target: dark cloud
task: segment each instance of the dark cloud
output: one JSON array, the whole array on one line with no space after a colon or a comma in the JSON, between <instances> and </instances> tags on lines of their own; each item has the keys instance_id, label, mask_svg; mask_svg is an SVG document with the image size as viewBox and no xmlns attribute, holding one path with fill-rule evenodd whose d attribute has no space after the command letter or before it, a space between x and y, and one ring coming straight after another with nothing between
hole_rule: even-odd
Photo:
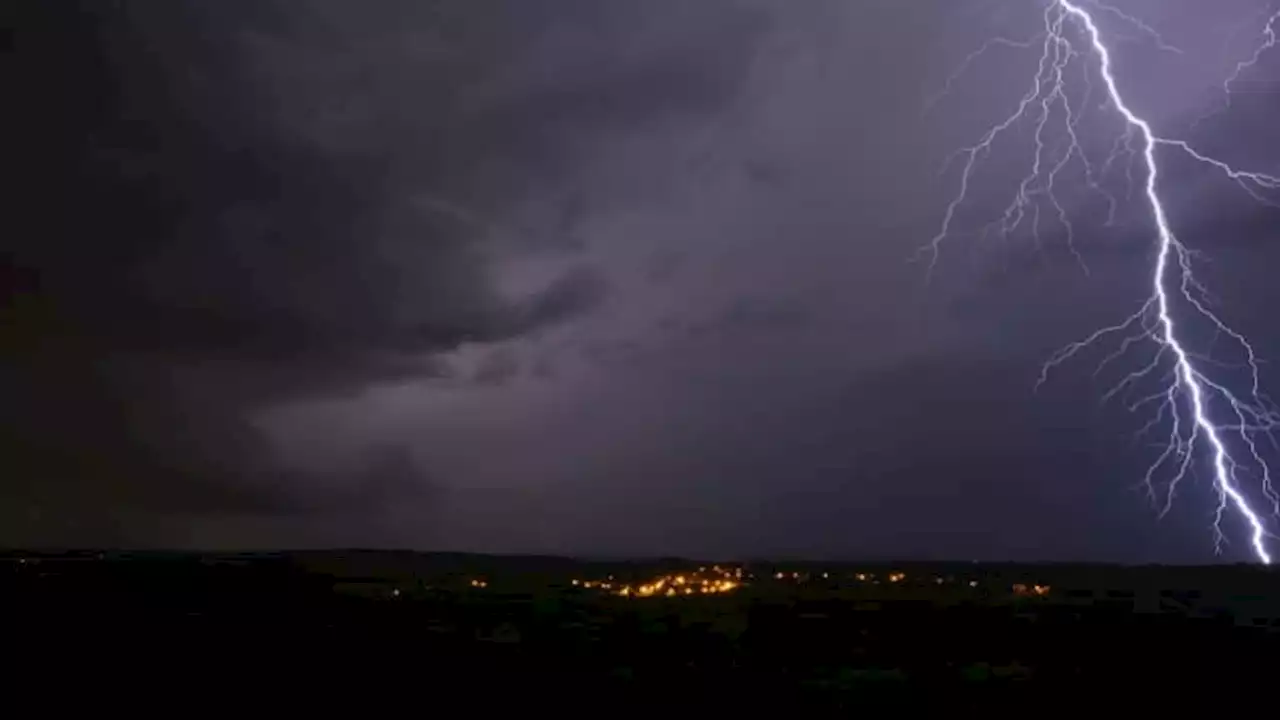
<instances>
[{"instance_id":1,"label":"dark cloud","mask_svg":"<svg viewBox=\"0 0 1280 720\"><path fill-rule=\"evenodd\" d=\"M1199 558L1213 492L1202 485L1160 526L1131 487L1150 457L1130 437L1142 420L1094 400L1129 367L1091 377L1108 347L1081 356L1033 393L1040 362L1063 345L1138 309L1149 287L1153 247L1149 213L1126 193L1120 166L1104 182L1122 198L1114 225L1073 161L1055 186L1074 218L1081 269L1046 204L1038 243L1026 232L984 242L976 231L1003 212L1030 162L1030 124L991 152L932 274L909 258L934 234L958 177L936 174L942 161L1012 109L1035 71L1036 50L991 49L925 114L922 104L988 35L1025 38L1041 27L1039 4L1007 1L687 0L311 0L29 2L2 4L4 113L0 113L0 176L13 188L0 231L0 540L168 544L388 544L502 550L1016 557ZM1226 319L1251 336L1261 358L1276 357L1275 218L1215 173L1170 153L1161 179L1170 214ZM1202 114L1243 43L1259 1L1131 0L1127 5L1186 53L1161 53L1148 39L1118 43L1115 60L1132 103L1173 136ZM1256 93L1190 131L1198 147L1265 170L1275 98ZM1110 150L1117 119L1103 108L1078 126L1094 158ZM1187 321L1181 328L1221 363L1235 363L1205 325Z\"/></svg>"},{"instance_id":2,"label":"dark cloud","mask_svg":"<svg viewBox=\"0 0 1280 720\"><path fill-rule=\"evenodd\" d=\"M540 235L513 233L506 239L422 205L421 197L450 197L472 218L500 217L530 192L554 196L571 182L575 155L613 129L660 121L673 113L704 113L725 98L746 52L750 27L730 28L710 63L688 63L700 46L695 35L657 53L642 47L631 57L615 43L632 21L593 3L564 0L536 10L524 3L384 2L372 13L345 3L226 2L17 3L5 7L5 111L0 139L6 185L21 189L6 216L5 249L0 261L4 316L4 504L15 510L52 507L93 517L109 508L216 513L310 511L315 480L283 478L250 420L271 403L359 390L373 382L439 373L434 355L466 343L501 342L572 320L602 302L608 284L589 267L577 262L525 297L506 297L491 282L495 259ZM542 45L566 40L586 42L563 68ZM544 235L564 248L562 227ZM418 475L409 464L390 474Z\"/></svg>"},{"instance_id":3,"label":"dark cloud","mask_svg":"<svg viewBox=\"0 0 1280 720\"><path fill-rule=\"evenodd\" d=\"M500 349L492 352L479 363L473 378L476 383L484 385L500 385L510 380L518 374L520 369L519 361L511 351L506 349Z\"/></svg>"},{"instance_id":4,"label":"dark cloud","mask_svg":"<svg viewBox=\"0 0 1280 720\"><path fill-rule=\"evenodd\" d=\"M595 307L603 301L607 292L607 283L599 273L587 267L577 267L567 271L553 282L522 310L513 329L517 333L533 332L542 327L559 323L571 319L585 308Z\"/></svg>"}]
</instances>

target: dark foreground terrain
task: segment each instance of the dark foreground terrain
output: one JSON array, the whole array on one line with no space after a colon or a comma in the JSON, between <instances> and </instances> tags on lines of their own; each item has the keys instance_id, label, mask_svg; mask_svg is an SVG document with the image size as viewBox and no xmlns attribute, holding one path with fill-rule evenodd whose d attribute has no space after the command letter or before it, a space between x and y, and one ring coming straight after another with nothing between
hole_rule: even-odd
<instances>
[{"instance_id":1,"label":"dark foreground terrain","mask_svg":"<svg viewBox=\"0 0 1280 720\"><path fill-rule=\"evenodd\" d=\"M136 697L168 697L182 687L200 692L181 701L198 704L203 696L264 703L269 695L295 708L345 695L394 704L416 714L531 714L689 717L709 713L878 715L923 708L952 713L975 708L1040 715L1167 711L1271 705L1269 690L1280 678L1280 575L1255 568L1123 568L1100 566L869 565L816 567L799 564L701 565L693 562L587 563L554 559L352 552L203 556L156 554L13 554L0 562L7 656L18 672L54 678L65 689L106 678Z\"/></svg>"}]
</instances>

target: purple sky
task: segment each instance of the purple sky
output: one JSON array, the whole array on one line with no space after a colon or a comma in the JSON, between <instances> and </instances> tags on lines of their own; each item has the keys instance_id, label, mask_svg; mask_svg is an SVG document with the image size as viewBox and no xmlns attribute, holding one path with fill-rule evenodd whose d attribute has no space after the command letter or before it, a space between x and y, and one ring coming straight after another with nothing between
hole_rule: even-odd
<instances>
[{"instance_id":1,"label":"purple sky","mask_svg":"<svg viewBox=\"0 0 1280 720\"><path fill-rule=\"evenodd\" d=\"M1034 73L1035 52L1001 47L982 57L928 115L922 109L963 57L993 34L1026 39L1038 30L1040 3L984 0L449 0L65 3L54 9L32 0L18 11L19 78L3 138L24 198L5 235L18 240L4 259L6 395L0 542L222 547L368 545L514 552L1187 561L1210 558L1211 492L1201 483L1161 522L1134 489L1152 452L1132 438L1142 419L1102 404L1090 362L1066 367L1049 388L1031 393L1041 362L1060 346L1134 311L1144 297L1151 239L1140 205L1126 206L1122 226L1082 238L1089 276L1057 247L947 245L933 283L911 255L934 234L957 177L936 174L946 157L1008 113ZM1191 122L1220 100L1218 85L1258 40L1264 0L1113 0L1183 51L1169 53L1104 12L1125 93L1163 131L1260 170L1280 169L1279 94L1255 93L1192 131ZM1271 317L1280 217L1195 167L1176 167L1167 191L1182 238L1214 259L1203 271L1229 318L1269 358L1280 357L1280 328ZM975 191L976 212L1007 203L1008 184ZM1022 158L1014 152L991 158L993 181ZM1277 56L1257 76L1277 78Z\"/></svg>"}]
</instances>

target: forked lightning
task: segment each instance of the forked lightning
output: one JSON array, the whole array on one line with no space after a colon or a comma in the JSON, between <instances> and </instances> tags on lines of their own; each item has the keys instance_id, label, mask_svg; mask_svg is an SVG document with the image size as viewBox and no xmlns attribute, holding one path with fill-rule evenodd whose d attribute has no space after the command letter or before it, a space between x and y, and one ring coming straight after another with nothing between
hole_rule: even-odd
<instances>
[{"instance_id":1,"label":"forked lightning","mask_svg":"<svg viewBox=\"0 0 1280 720\"><path fill-rule=\"evenodd\" d=\"M1280 176L1240 168L1198 150L1187 141L1163 136L1130 103L1123 90L1111 45L1098 20L1103 12L1132 26L1153 40L1157 50L1180 53L1147 24L1103 2L1080 0L1048 0L1043 16L1044 31L1029 40L992 39L965 60L944 86L944 94L980 54L996 47L1039 48L1040 55L1032 81L1011 114L989 128L976 143L953 154L947 167L959 164L958 190L946 207L939 231L924 248L932 275L962 207L970 200L978 167L1007 133L1023 123L1031 123L1035 146L1025 174L1002 213L980 229L981 234L1006 236L1025 226L1039 244L1044 212L1050 212L1076 259L1087 273L1084 257L1077 249L1070 213L1055 191L1077 166L1087 187L1106 200L1113 221L1119 200L1107 190L1103 179L1121 157L1139 160L1144 202L1156 245L1148 299L1126 319L1061 349L1045 362L1037 387L1047 381L1050 372L1088 347L1111 340L1117 343L1102 365L1125 359L1145 346L1152 353L1107 394L1108 398L1158 380L1158 390L1129 404L1152 414L1142 433L1164 426L1169 434L1145 476L1143 485L1162 515L1170 510L1182 482L1200 461L1210 465L1216 499L1213 527L1215 547L1219 552L1227 539L1222 520L1231 511L1244 522L1254 557L1269 565L1270 523L1280 515L1280 500L1261 446L1280 425L1280 414L1260 389L1259 360L1248 340L1212 312L1206 291L1193 274L1194 252L1178 237L1167 213L1161 162L1166 153L1179 153L1206 165L1262 202L1280 206ZM1207 350L1193 348L1184 329L1188 323L1203 323L1237 346L1247 364L1250 380L1233 388L1223 368L1208 356ZM1105 160L1090 158L1080 134L1082 117L1096 107L1101 99L1103 112L1115 113L1123 127ZM1269 16L1258 44L1245 54L1223 86L1224 112L1238 83L1260 63L1265 53L1278 45L1279 8Z\"/></svg>"}]
</instances>

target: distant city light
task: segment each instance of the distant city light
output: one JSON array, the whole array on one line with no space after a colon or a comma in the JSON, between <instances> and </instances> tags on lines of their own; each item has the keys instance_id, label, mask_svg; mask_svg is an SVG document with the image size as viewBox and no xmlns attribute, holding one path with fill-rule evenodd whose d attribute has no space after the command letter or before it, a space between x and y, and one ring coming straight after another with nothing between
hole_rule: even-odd
<instances>
[{"instance_id":1,"label":"distant city light","mask_svg":"<svg viewBox=\"0 0 1280 720\"><path fill-rule=\"evenodd\" d=\"M619 597L644 598L657 596L674 597L728 593L742 587L743 568L734 568L715 565L708 570L704 565L698 571L669 575L661 575L638 584L575 579L571 581L573 585L589 589L598 589ZM609 575L610 581L616 577Z\"/></svg>"}]
</instances>

